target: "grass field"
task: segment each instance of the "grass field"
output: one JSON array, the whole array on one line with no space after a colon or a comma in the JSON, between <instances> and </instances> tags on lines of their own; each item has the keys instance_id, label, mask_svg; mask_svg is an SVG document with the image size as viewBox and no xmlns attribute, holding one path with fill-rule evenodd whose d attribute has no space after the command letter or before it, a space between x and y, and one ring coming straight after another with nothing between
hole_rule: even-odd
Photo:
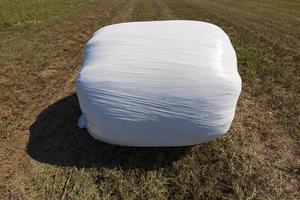
<instances>
[{"instance_id":1,"label":"grass field","mask_svg":"<svg viewBox=\"0 0 300 200\"><path fill-rule=\"evenodd\" d=\"M294 0L172 0L0 0L0 192L0 197L4 199L249 199L300 199L300 49L300 0ZM207 21L218 25L228 33L238 56L238 67L243 80L243 90L239 101L235 119L229 132L223 137L209 143L183 148L133 148L113 146L93 140L86 131L77 129L76 122L80 114L74 83L81 63L83 46L96 30L106 25L120 22L168 19L183 19Z\"/></svg>"}]
</instances>

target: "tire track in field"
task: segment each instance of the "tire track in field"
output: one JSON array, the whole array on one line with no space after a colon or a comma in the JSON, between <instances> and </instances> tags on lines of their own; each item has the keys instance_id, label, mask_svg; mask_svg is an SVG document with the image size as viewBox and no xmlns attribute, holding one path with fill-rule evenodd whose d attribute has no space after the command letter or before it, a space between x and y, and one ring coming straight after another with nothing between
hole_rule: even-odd
<instances>
[{"instance_id":1,"label":"tire track in field","mask_svg":"<svg viewBox=\"0 0 300 200\"><path fill-rule=\"evenodd\" d=\"M110 20L110 24L122 23L123 22L128 22L132 20L132 16L135 9L136 5L138 1L139 0L129 0L127 3L120 12L119 12Z\"/></svg>"},{"instance_id":2,"label":"tire track in field","mask_svg":"<svg viewBox=\"0 0 300 200\"><path fill-rule=\"evenodd\" d=\"M161 20L175 20L180 18L176 15L176 13L172 11L170 7L168 6L164 0L155 0L154 3L154 4L158 9L160 17L158 18Z\"/></svg>"},{"instance_id":3,"label":"tire track in field","mask_svg":"<svg viewBox=\"0 0 300 200\"><path fill-rule=\"evenodd\" d=\"M166 20L177 19L176 15L175 14L167 5L164 1L158 0L137 0L136 3L135 9L133 11L132 16L132 20L135 21L150 21L155 20L153 21L160 20Z\"/></svg>"}]
</instances>

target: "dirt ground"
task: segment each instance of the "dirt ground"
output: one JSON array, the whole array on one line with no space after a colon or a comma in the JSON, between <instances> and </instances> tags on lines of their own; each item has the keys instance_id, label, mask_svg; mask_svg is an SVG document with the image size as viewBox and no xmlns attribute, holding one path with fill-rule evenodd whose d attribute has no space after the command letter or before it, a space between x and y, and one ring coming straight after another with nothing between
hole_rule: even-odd
<instances>
[{"instance_id":1,"label":"dirt ground","mask_svg":"<svg viewBox=\"0 0 300 200\"><path fill-rule=\"evenodd\" d=\"M70 6L63 8L53 7L53 11L43 11L43 17L32 15L22 20L8 18L0 23L0 71L0 196L4 199L300 199L300 78L300 2L296 0L287 1L283 0L248 1L226 0L215 1L203 0L91 0L84 3L77 0L76 6ZM166 19L181 19L206 21L218 25L229 35L238 56L238 66L243 82L243 86L234 121L230 130L225 136L211 142L190 147L166 148L134 148L113 146L93 140L86 131L76 128L76 122L80 114L74 83L82 60L82 50L84 45L96 30L106 25L122 22ZM0 0L0 6L11 2Z\"/></svg>"}]
</instances>

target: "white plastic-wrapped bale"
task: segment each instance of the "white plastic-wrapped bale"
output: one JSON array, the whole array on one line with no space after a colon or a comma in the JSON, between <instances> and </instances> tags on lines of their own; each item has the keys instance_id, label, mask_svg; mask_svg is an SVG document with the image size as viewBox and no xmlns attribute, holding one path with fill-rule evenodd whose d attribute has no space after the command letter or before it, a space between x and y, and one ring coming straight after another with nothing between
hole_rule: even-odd
<instances>
[{"instance_id":1,"label":"white plastic-wrapped bale","mask_svg":"<svg viewBox=\"0 0 300 200\"><path fill-rule=\"evenodd\" d=\"M226 133L230 127L234 116L236 106L241 90L241 80L237 70L237 64L236 55L228 36L218 27L209 23L194 21L175 20L175 21L135 22L111 25L98 30L86 45L84 51L84 60L77 81L77 93L83 115L79 119L78 126L87 128L89 132L95 139L113 144L129 146L180 146L191 145L206 142Z\"/></svg>"}]
</instances>

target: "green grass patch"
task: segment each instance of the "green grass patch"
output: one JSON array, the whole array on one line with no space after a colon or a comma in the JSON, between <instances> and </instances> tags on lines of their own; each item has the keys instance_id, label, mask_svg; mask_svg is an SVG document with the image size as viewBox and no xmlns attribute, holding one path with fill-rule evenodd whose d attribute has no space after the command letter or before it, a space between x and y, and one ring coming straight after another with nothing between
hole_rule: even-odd
<instances>
[{"instance_id":1,"label":"green grass patch","mask_svg":"<svg viewBox=\"0 0 300 200\"><path fill-rule=\"evenodd\" d=\"M276 64L265 55L262 50L260 50L252 46L250 46L242 42L235 40L233 40L233 44L235 48L237 54L238 60L239 71L244 81L249 82L255 81L257 77L258 78L271 79L271 80L278 79L280 76L285 75L281 67Z\"/></svg>"},{"instance_id":2,"label":"green grass patch","mask_svg":"<svg viewBox=\"0 0 300 200\"><path fill-rule=\"evenodd\" d=\"M48 18L56 15L60 12L65 11L72 8L76 8L83 5L94 1L92 0L13 0L9 1L6 1L0 4L0 32L11 26L31 22L33 23L48 19Z\"/></svg>"}]
</instances>

